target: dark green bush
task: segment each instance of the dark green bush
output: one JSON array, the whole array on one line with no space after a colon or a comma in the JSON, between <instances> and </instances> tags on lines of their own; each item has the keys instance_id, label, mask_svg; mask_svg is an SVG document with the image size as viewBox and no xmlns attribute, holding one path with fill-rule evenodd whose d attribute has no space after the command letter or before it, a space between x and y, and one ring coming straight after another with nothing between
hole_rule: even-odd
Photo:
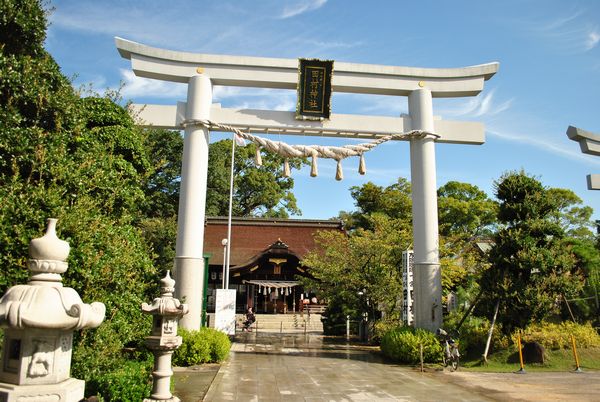
<instances>
[{"instance_id":1,"label":"dark green bush","mask_svg":"<svg viewBox=\"0 0 600 402\"><path fill-rule=\"evenodd\" d=\"M205 328L204 331L209 339L210 347L210 354L211 358L210 362L222 362L228 357L231 346L231 343L227 335L220 331L215 330L211 328Z\"/></svg>"},{"instance_id":2,"label":"dark green bush","mask_svg":"<svg viewBox=\"0 0 600 402\"><path fill-rule=\"evenodd\" d=\"M97 390L98 396L103 398L107 402L112 401L117 402L138 402L150 396L152 385L151 371L152 369L152 360L143 361L123 360L118 368L95 378L91 384L87 384L87 387L91 387Z\"/></svg>"},{"instance_id":3,"label":"dark green bush","mask_svg":"<svg viewBox=\"0 0 600 402\"><path fill-rule=\"evenodd\" d=\"M180 328L178 333L183 339L183 344L173 353L173 364L177 366L189 366L206 363L220 362L227 358L231 344L226 334L211 328L202 328L198 331L190 331Z\"/></svg>"},{"instance_id":4,"label":"dark green bush","mask_svg":"<svg viewBox=\"0 0 600 402\"><path fill-rule=\"evenodd\" d=\"M414 364L420 362L420 345L423 345L423 358L424 362L433 363L440 361L442 356L442 349L440 344L435 335L428 331L407 326L394 328L383 335L381 342L381 350L384 355L398 362L403 363Z\"/></svg>"}]
</instances>

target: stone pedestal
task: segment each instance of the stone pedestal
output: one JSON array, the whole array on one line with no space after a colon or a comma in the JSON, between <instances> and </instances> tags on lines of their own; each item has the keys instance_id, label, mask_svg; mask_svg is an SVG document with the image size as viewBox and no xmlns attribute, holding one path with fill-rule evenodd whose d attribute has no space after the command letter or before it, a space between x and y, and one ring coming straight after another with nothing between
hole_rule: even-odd
<instances>
[{"instance_id":1,"label":"stone pedestal","mask_svg":"<svg viewBox=\"0 0 600 402\"><path fill-rule=\"evenodd\" d=\"M74 378L70 378L66 380L55 384L39 385L19 385L4 383L0 383L0 401L5 402L80 402L84 397L85 382Z\"/></svg>"}]
</instances>

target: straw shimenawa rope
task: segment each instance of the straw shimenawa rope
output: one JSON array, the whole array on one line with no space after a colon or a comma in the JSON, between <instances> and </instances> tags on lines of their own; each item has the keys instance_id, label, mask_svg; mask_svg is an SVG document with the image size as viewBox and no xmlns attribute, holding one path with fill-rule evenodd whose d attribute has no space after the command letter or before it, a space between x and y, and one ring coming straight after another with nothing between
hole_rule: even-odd
<instances>
[{"instance_id":1,"label":"straw shimenawa rope","mask_svg":"<svg viewBox=\"0 0 600 402\"><path fill-rule=\"evenodd\" d=\"M346 145L341 147L333 146L309 145L292 145L279 141L274 141L244 132L234 127L214 122L209 120L195 119L191 119L183 122L181 126L186 127L192 125L200 125L210 129L218 129L226 131L233 132L245 140L251 141L258 145L256 152L256 164L261 167L262 161L260 153L261 148L284 157L284 177L290 177L290 171L288 159L296 157L312 157L310 175L315 178L318 174L317 163L318 157L337 160L336 177L338 181L343 179L343 173L341 165L341 161L346 158L354 156L360 156L359 169L359 173L363 176L366 172L366 166L364 158L364 153L369 151L381 144L394 139L405 139L413 137L423 138L429 136L439 139L439 135L422 130L412 130L406 133L390 134L377 139L370 142L353 145Z\"/></svg>"}]
</instances>

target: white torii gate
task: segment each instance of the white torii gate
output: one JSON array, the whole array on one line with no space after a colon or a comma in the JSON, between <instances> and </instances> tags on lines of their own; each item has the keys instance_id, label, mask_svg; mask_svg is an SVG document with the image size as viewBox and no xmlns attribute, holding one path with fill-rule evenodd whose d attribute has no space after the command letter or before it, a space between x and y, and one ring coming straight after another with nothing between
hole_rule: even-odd
<instances>
[{"instance_id":1,"label":"white torii gate","mask_svg":"<svg viewBox=\"0 0 600 402\"><path fill-rule=\"evenodd\" d=\"M332 82L332 91L352 93L408 96L409 116L391 117L332 114L328 121L295 120L295 112L223 108L212 102L212 85L287 89L296 90L298 79L298 60L198 54L155 48L116 37L116 45L122 57L129 59L136 76L188 84L187 102L178 102L176 106L133 105L142 124L166 129L182 129L187 120L208 120L255 133L358 138L376 138L384 134L419 130L438 134L439 138L429 135L410 139L414 258L414 302L415 326L433 331L442 325L441 294L441 279L439 255L435 143L482 144L485 138L483 125L479 123L445 121L433 117L432 97L458 97L475 96L483 90L485 80L490 79L497 71L499 63L492 63L461 68L437 69L371 65L336 62ZM209 129L196 125L185 125L175 264L177 298L185 298L191 313L182 318L181 325L188 330L200 328L203 294L203 246L209 135Z\"/></svg>"}]
</instances>

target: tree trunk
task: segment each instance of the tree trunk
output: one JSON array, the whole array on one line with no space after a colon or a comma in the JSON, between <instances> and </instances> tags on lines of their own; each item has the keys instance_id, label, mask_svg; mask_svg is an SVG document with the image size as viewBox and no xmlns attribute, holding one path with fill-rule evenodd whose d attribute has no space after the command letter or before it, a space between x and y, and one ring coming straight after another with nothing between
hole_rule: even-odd
<instances>
[{"instance_id":1,"label":"tree trunk","mask_svg":"<svg viewBox=\"0 0 600 402\"><path fill-rule=\"evenodd\" d=\"M497 300L495 308L493 317L488 334L488 335L484 352L482 356L485 363L487 363L487 356L489 349L493 332L493 331L499 308L500 300Z\"/></svg>"}]
</instances>

